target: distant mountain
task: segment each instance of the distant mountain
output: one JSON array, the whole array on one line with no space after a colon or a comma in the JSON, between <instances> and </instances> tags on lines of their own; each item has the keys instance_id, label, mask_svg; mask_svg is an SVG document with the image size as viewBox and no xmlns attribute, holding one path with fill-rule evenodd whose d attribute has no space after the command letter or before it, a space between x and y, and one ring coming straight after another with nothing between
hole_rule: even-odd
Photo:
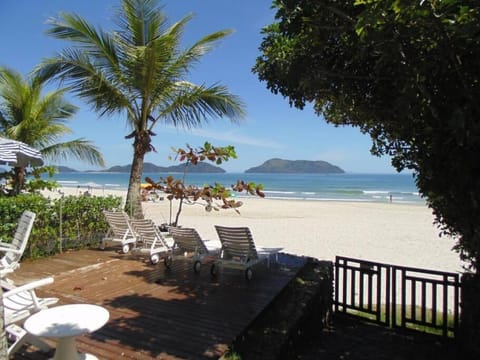
<instances>
[{"instance_id":1,"label":"distant mountain","mask_svg":"<svg viewBox=\"0 0 480 360\"><path fill-rule=\"evenodd\" d=\"M78 172L77 170L64 166L57 166L57 168L60 173L63 172Z\"/></svg>"},{"instance_id":2,"label":"distant mountain","mask_svg":"<svg viewBox=\"0 0 480 360\"><path fill-rule=\"evenodd\" d=\"M185 164L176 165L167 167L163 167L155 165L151 163L144 163L143 172L145 173L149 172L153 173L157 172L158 173L183 173L185 169ZM223 173L226 171L219 167L206 163L199 163L196 165L190 165L188 169L188 173ZM131 168L131 165L125 165L123 166L115 166L103 171L106 172L130 172Z\"/></svg>"},{"instance_id":3,"label":"distant mountain","mask_svg":"<svg viewBox=\"0 0 480 360\"><path fill-rule=\"evenodd\" d=\"M339 167L324 161L291 160L275 159L271 159L264 162L261 166L253 167L245 171L245 173L319 173L324 174L333 173L337 174L346 172Z\"/></svg>"},{"instance_id":4,"label":"distant mountain","mask_svg":"<svg viewBox=\"0 0 480 360\"><path fill-rule=\"evenodd\" d=\"M206 163L199 162L197 165L190 165L188 169L189 174L190 173L225 173L226 171L220 167L216 166ZM183 173L185 168L185 164L181 164L179 165L171 166L167 168L167 172L181 172Z\"/></svg>"}]
</instances>

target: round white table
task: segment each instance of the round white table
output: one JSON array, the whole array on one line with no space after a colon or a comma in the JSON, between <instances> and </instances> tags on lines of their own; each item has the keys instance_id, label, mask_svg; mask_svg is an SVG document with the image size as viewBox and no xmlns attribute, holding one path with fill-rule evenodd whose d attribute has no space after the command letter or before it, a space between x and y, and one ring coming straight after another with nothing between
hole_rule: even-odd
<instances>
[{"instance_id":1,"label":"round white table","mask_svg":"<svg viewBox=\"0 0 480 360\"><path fill-rule=\"evenodd\" d=\"M63 305L46 309L34 314L27 319L24 324L24 328L30 333L38 337L57 338L57 346L53 360L65 360L84 359L93 360L97 358L91 354L79 354L76 347L75 341L75 337L79 335L95 331L102 327L109 319L109 311L100 306L88 304L72 304L68 305Z\"/></svg>"}]
</instances>

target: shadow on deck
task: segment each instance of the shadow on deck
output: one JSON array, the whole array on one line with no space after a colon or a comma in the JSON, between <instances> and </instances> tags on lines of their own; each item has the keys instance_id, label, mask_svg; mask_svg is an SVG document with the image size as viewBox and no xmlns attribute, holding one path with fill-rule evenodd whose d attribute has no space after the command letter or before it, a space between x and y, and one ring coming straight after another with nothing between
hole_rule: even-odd
<instances>
[{"instance_id":1,"label":"shadow on deck","mask_svg":"<svg viewBox=\"0 0 480 360\"><path fill-rule=\"evenodd\" d=\"M77 345L80 351L91 353L101 359L208 359L217 358L226 352L232 343L264 310L296 275L305 264L306 259L283 254L279 254L279 262L271 264L269 268L260 265L254 269L254 278L250 281L245 281L243 272L224 269L216 278L212 278L206 265L197 275L193 271L191 262L180 260L175 262L169 271L163 264L151 265L146 261L109 251L82 250L58 255L48 259L24 262L12 277L18 284L47 276L53 276L55 280L53 284L38 291L39 295L60 298L59 304L86 303L102 305L110 311L110 319L105 326L91 334L77 337ZM52 354L44 354L31 347L25 347L16 353L14 359L46 359Z\"/></svg>"}]
</instances>

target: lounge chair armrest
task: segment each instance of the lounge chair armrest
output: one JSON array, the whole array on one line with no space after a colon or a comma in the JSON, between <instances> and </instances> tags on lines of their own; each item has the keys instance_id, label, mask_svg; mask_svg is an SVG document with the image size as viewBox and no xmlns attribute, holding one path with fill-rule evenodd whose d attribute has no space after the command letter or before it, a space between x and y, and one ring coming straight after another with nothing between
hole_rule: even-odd
<instances>
[{"instance_id":1,"label":"lounge chair armrest","mask_svg":"<svg viewBox=\"0 0 480 360\"><path fill-rule=\"evenodd\" d=\"M6 297L14 295L22 292L31 290L45 285L52 284L54 281L53 277L49 277L41 279L19 286L14 288L3 294L4 297Z\"/></svg>"},{"instance_id":2,"label":"lounge chair armrest","mask_svg":"<svg viewBox=\"0 0 480 360\"><path fill-rule=\"evenodd\" d=\"M1 268L1 264L0 266L0 278L3 280L6 276L6 275L14 272L14 269L10 268Z\"/></svg>"}]
</instances>

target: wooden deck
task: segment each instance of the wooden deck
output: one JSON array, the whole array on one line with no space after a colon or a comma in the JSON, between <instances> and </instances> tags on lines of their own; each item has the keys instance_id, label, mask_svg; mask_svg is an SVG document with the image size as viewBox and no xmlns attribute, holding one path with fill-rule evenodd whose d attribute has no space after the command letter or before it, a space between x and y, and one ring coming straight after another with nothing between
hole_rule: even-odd
<instances>
[{"instance_id":1,"label":"wooden deck","mask_svg":"<svg viewBox=\"0 0 480 360\"><path fill-rule=\"evenodd\" d=\"M60 299L59 304L88 303L102 305L110 311L110 319L106 325L94 333L76 338L79 351L92 353L100 359L208 359L217 358L225 352L232 340L254 320L297 273L303 264L303 260L280 253L279 264L272 263L269 268L260 264L255 270L252 281L245 281L243 272L225 269L213 280L206 265L199 274L194 274L191 262L181 260L175 261L171 270L167 270L162 263L154 266L141 259L119 254L113 251L88 250L60 254L52 258L23 263L11 278L20 283L53 275L55 282L37 292L43 296L54 296ZM48 359L50 354L43 354L31 346L22 349L15 354L14 359Z\"/></svg>"}]
</instances>

